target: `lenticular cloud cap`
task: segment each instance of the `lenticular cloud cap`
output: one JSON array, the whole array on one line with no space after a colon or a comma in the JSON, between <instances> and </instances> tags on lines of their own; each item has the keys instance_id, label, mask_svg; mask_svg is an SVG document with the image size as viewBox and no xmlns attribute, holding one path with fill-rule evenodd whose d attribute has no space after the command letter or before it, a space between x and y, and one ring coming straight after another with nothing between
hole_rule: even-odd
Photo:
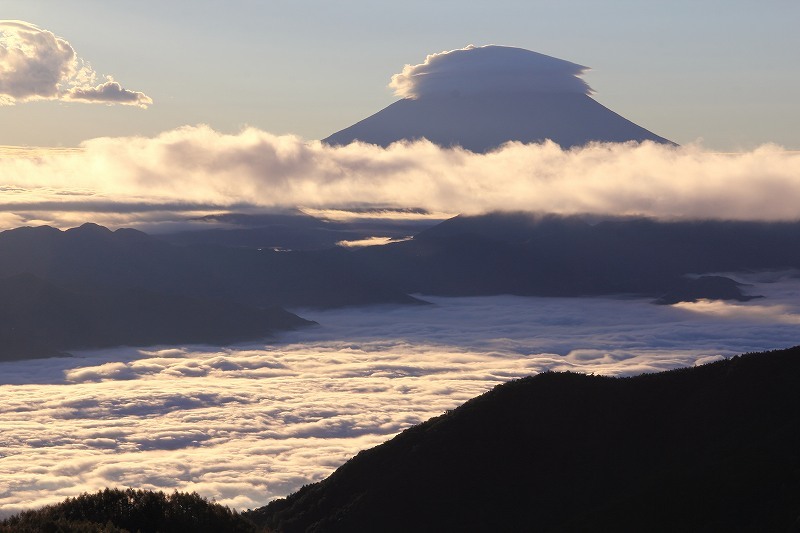
<instances>
[{"instance_id":1,"label":"lenticular cloud cap","mask_svg":"<svg viewBox=\"0 0 800 533\"><path fill-rule=\"evenodd\" d=\"M579 77L588 67L532 51L514 47L491 45L476 47L471 45L464 48L428 55L423 63L415 65L406 65L400 73L394 75L389 85L400 98L419 98L447 94L472 94L505 92L574 93L589 95L593 92L587 83Z\"/></svg>"}]
</instances>

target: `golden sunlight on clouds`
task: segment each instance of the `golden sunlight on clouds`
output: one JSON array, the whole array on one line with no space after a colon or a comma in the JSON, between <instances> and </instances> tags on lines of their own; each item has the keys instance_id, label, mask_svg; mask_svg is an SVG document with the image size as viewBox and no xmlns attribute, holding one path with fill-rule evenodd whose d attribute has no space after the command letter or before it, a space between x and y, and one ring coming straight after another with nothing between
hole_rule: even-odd
<instances>
[{"instance_id":1,"label":"golden sunlight on clouds","mask_svg":"<svg viewBox=\"0 0 800 533\"><path fill-rule=\"evenodd\" d=\"M6 159L10 160L17 159L37 160L51 156L79 153L83 149L76 147L43 147L21 146L8 146L0 145L0 160Z\"/></svg>"},{"instance_id":2,"label":"golden sunlight on clouds","mask_svg":"<svg viewBox=\"0 0 800 533\"><path fill-rule=\"evenodd\" d=\"M360 143L334 147L289 135L279 136L250 128L236 134L223 134L201 125L164 132L156 137L100 138L84 142L80 149L3 148L0 163L3 211L25 220L49 220L62 227L75 211L86 215L83 221L108 218L107 213L118 213L121 225L129 212L131 225L145 213L148 220L155 221L159 212L168 220L180 219L182 211L209 212L230 209L302 207L335 217L335 211L377 206L389 216L419 216L418 208L430 214L473 213L501 210L580 214L647 216L668 219L795 220L800 219L800 153L771 145L736 154L713 153L698 146L675 147L651 143L595 144L567 151L550 142L538 145L510 143L491 153L477 154L460 149L444 149L426 141L394 144L387 148Z\"/></svg>"},{"instance_id":3,"label":"golden sunlight on clouds","mask_svg":"<svg viewBox=\"0 0 800 533\"><path fill-rule=\"evenodd\" d=\"M410 240L412 237L408 237L400 239L394 239L387 237L369 237L371 238L349 241L345 240L337 242L337 245L348 248L353 248L388 244L394 242L400 242Z\"/></svg>"},{"instance_id":4,"label":"golden sunlight on clouds","mask_svg":"<svg viewBox=\"0 0 800 533\"><path fill-rule=\"evenodd\" d=\"M784 305L742 305L719 300L708 300L702 299L696 302L680 302L672 305L674 307L695 313L730 319L744 319L772 323L800 325L800 314L788 306Z\"/></svg>"},{"instance_id":5,"label":"golden sunlight on clouds","mask_svg":"<svg viewBox=\"0 0 800 533\"><path fill-rule=\"evenodd\" d=\"M79 57L68 41L30 23L18 20L0 20L0 106L40 100L56 100L92 103L129 105L144 108L152 104L152 99L144 93L125 89L110 76L105 76L105 81L97 84L98 75L87 62Z\"/></svg>"}]
</instances>

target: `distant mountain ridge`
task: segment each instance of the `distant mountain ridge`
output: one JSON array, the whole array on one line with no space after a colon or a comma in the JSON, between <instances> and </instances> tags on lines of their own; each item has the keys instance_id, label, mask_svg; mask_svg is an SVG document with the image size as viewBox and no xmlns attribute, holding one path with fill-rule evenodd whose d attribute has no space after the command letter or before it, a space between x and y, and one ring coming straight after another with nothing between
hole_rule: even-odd
<instances>
[{"instance_id":1,"label":"distant mountain ridge","mask_svg":"<svg viewBox=\"0 0 800 533\"><path fill-rule=\"evenodd\" d=\"M340 248L294 253L210 245L174 245L134 229L111 230L95 224L85 224L79 227L64 231L49 227L23 228L0 232L0 278L27 273L67 289L79 290L144 288L153 291L235 303L258 307L330 307L379 303L418 303L416 300L377 281L353 262L350 253Z\"/></svg>"},{"instance_id":2,"label":"distant mountain ridge","mask_svg":"<svg viewBox=\"0 0 800 533\"><path fill-rule=\"evenodd\" d=\"M93 223L64 231L49 227L27 227L0 232L0 298L5 304L0 311L0 361L61 355L71 350L129 345L204 343L222 344L267 338L279 332L313 324L281 308L287 305L322 307L379 303L420 303L414 298L374 281L350 262L350 255L342 249L289 254L268 250L240 249L218 246L176 246L132 229L109 230Z\"/></svg>"},{"instance_id":3,"label":"distant mountain ridge","mask_svg":"<svg viewBox=\"0 0 800 533\"><path fill-rule=\"evenodd\" d=\"M30 274L21 274L0 279L0 300L7 304L0 309L0 361L57 356L71 350L120 346L199 343L222 344L267 338L278 332L315 324L279 308L260 309L238 304L156 292L139 288L116 289L72 290L64 289Z\"/></svg>"},{"instance_id":4,"label":"distant mountain ridge","mask_svg":"<svg viewBox=\"0 0 800 533\"><path fill-rule=\"evenodd\" d=\"M483 215L455 217L416 235L413 240L362 249L355 252L364 267L382 276L385 282L405 292L451 296L503 294L564 297L626 293L649 296L688 299L725 297L739 300L744 299L743 286L730 283L693 282L690 278L703 273L769 270L800 269L800 222L669 221L635 218L611 218L594 222L581 217L544 216L515 212L496 212Z\"/></svg>"},{"instance_id":5,"label":"distant mountain ridge","mask_svg":"<svg viewBox=\"0 0 800 533\"><path fill-rule=\"evenodd\" d=\"M192 220L194 227L188 230L158 234L160 239L170 243L182 245L209 244L235 247L307 251L319 250L331 248L343 241L356 241L378 236L396 239L408 237L440 221L427 219L381 219L379 213L361 220L332 221L308 215L299 211L253 215L228 213L197 218ZM203 227L204 223L211 227Z\"/></svg>"},{"instance_id":6,"label":"distant mountain ridge","mask_svg":"<svg viewBox=\"0 0 800 533\"><path fill-rule=\"evenodd\" d=\"M6 291L9 304L2 312L5 326L0 323L1 359L48 355L72 349L129 344L134 345L191 342L231 342L252 339L304 323L297 317L290 319L276 308L322 308L384 304L421 304L412 294L451 296L502 295L569 297L632 294L666 304L705 298L744 301L758 296L750 288L727 277L708 273L778 270L800 276L800 222L663 221L625 218L594 221L580 217L536 216L529 213L492 213L478 216L458 216L416 234L412 240L351 250L339 247L308 251L290 251L204 244L176 245L132 229L110 230L90 223L64 232L50 227L21 228L0 233L0 291ZM33 288L27 291L11 290L20 283Z\"/></svg>"}]
</instances>

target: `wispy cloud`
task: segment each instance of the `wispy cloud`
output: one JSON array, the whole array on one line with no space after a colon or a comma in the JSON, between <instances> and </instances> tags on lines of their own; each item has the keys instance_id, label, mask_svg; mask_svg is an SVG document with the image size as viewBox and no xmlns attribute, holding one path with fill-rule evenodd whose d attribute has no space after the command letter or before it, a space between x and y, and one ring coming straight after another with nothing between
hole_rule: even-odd
<instances>
[{"instance_id":1,"label":"wispy cloud","mask_svg":"<svg viewBox=\"0 0 800 533\"><path fill-rule=\"evenodd\" d=\"M348 248L354 248L390 244L388 243L405 241L411 239L411 237L397 239L393 239L388 237L379 237L375 236L364 239L354 240L345 240L337 242L337 245Z\"/></svg>"},{"instance_id":2,"label":"wispy cloud","mask_svg":"<svg viewBox=\"0 0 800 533\"><path fill-rule=\"evenodd\" d=\"M567 151L554 144L528 145L511 143L491 153L477 154L459 149L443 149L426 141L399 143L386 148L359 143L335 147L286 135L280 136L250 128L236 134L223 134L203 125L164 132L156 137L100 138L85 142L79 151L6 152L0 159L0 173L6 188L0 200L6 213L62 225L57 202L98 202L98 213L109 213L109 205L119 201L121 213L130 212L131 204L162 205L165 217L179 205L196 206L272 208L298 206L319 210L377 206L383 209L416 207L435 213L477 213L495 210L514 210L568 214L637 215L673 219L797 220L800 216L800 154L770 144L743 153L714 153L697 146L678 147L653 144L595 144ZM38 210L31 209L35 202L53 202ZM105 214L92 219L103 223Z\"/></svg>"},{"instance_id":3,"label":"wispy cloud","mask_svg":"<svg viewBox=\"0 0 800 533\"><path fill-rule=\"evenodd\" d=\"M674 304L675 307L696 313L728 318L736 318L773 323L783 323L800 325L800 314L787 305L743 305L722 301L702 300L694 302L681 302Z\"/></svg>"},{"instance_id":4,"label":"wispy cloud","mask_svg":"<svg viewBox=\"0 0 800 533\"><path fill-rule=\"evenodd\" d=\"M48 31L28 22L13 20L0 20L0 106L38 100L67 100L94 103L132 105L145 108L152 104L152 99L143 93L124 89L109 76L103 84L95 85L98 76L89 63L79 57L68 41Z\"/></svg>"},{"instance_id":5,"label":"wispy cloud","mask_svg":"<svg viewBox=\"0 0 800 533\"><path fill-rule=\"evenodd\" d=\"M0 507L3 513L52 502L106 486L132 486L165 490L191 490L238 508L255 507L326 475L359 450L378 444L405 428L451 408L501 382L545 370L568 370L611 375L627 375L693 365L744 352L789 346L797 342L800 325L795 321L771 321L745 312L725 315L690 312L684 308L652 305L643 300L598 298L578 299L503 297L430 299L435 306L356 308L302 313L322 326L284 335L277 344L219 348L195 346L105 350L78 354L74 357L0 364ZM785 278L753 289L769 297L741 308L780 307L797 316L798 279Z\"/></svg>"}]
</instances>

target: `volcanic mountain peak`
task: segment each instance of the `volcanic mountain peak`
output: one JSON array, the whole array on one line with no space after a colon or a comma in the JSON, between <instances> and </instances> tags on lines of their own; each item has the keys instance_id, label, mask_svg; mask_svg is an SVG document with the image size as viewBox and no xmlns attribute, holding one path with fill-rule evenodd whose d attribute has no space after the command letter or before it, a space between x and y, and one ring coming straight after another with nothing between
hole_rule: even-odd
<instances>
[{"instance_id":1,"label":"volcanic mountain peak","mask_svg":"<svg viewBox=\"0 0 800 533\"><path fill-rule=\"evenodd\" d=\"M360 141L385 146L401 140L427 139L444 147L457 146L476 152L490 151L507 142L539 143L549 139L565 148L584 145L594 141L603 142L652 141L665 144L669 141L635 124L606 108L590 97L592 90L580 76L587 67L524 49L494 45L482 47L472 47L429 55L422 64L405 66L402 72L393 76L390 85L402 99L377 113L324 139L328 144L339 145Z\"/></svg>"}]
</instances>

